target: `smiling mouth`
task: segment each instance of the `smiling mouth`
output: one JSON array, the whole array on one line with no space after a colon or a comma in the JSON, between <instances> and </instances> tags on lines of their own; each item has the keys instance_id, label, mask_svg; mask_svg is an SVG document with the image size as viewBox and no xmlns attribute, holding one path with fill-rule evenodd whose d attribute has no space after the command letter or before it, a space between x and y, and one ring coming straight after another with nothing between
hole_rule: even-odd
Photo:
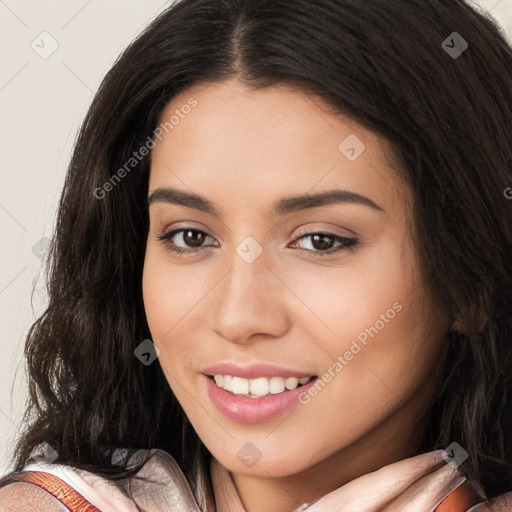
<instances>
[{"instance_id":1,"label":"smiling mouth","mask_svg":"<svg viewBox=\"0 0 512 512\"><path fill-rule=\"evenodd\" d=\"M263 398L267 396L276 395L299 388L317 378L316 376L304 377L288 377L286 378L277 376L273 377L261 377L250 379L229 375L223 375L218 374L208 376L217 386L234 395L241 395L250 398Z\"/></svg>"}]
</instances>

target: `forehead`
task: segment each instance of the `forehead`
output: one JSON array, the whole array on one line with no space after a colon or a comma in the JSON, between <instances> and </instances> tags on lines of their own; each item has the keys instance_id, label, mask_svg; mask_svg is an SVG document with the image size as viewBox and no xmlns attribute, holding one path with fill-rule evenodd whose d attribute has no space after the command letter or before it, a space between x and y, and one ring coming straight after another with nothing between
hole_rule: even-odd
<instances>
[{"instance_id":1,"label":"forehead","mask_svg":"<svg viewBox=\"0 0 512 512\"><path fill-rule=\"evenodd\" d=\"M162 112L159 126L167 126L152 153L150 180L150 191L158 187L175 185L198 192L208 192L220 201L233 201L233 192L239 197L266 198L334 188L342 188L369 196L377 203L388 209L404 208L396 203L398 198L407 199L408 191L394 166L394 155L388 142L352 119L341 115L320 98L301 89L283 85L254 90L234 79L225 82L201 84L188 88L175 97Z\"/></svg>"}]
</instances>

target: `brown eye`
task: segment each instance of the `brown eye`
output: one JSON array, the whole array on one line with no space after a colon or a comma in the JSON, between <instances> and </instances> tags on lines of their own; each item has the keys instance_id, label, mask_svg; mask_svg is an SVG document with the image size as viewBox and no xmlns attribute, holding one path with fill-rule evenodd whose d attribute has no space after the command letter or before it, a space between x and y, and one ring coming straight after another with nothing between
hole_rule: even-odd
<instances>
[{"instance_id":1,"label":"brown eye","mask_svg":"<svg viewBox=\"0 0 512 512\"><path fill-rule=\"evenodd\" d=\"M333 246L334 242L334 237L328 235L322 234L316 234L311 237L313 247L318 250L328 250Z\"/></svg>"},{"instance_id":2,"label":"brown eye","mask_svg":"<svg viewBox=\"0 0 512 512\"><path fill-rule=\"evenodd\" d=\"M205 249L209 245L204 245L205 241L208 237L211 238L206 232L195 229L182 228L180 229L173 230L156 237L159 240L169 249L172 251L180 254L196 252Z\"/></svg>"},{"instance_id":3,"label":"brown eye","mask_svg":"<svg viewBox=\"0 0 512 512\"><path fill-rule=\"evenodd\" d=\"M183 238L184 242L188 245L192 247L198 247L202 245L204 241L206 235L204 232L195 230L188 230L184 231Z\"/></svg>"},{"instance_id":4,"label":"brown eye","mask_svg":"<svg viewBox=\"0 0 512 512\"><path fill-rule=\"evenodd\" d=\"M354 238L348 238L338 235L330 233L319 233L307 233L300 236L293 245L297 246L300 251L304 252L309 256L313 257L327 255L346 250L353 250L359 241ZM304 246L304 242L308 242L305 248Z\"/></svg>"}]
</instances>

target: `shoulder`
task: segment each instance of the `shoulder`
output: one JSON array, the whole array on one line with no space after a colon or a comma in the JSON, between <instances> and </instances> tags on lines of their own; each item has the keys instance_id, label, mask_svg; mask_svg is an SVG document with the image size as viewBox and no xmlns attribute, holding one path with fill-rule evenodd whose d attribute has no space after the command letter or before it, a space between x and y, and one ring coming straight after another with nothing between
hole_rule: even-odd
<instances>
[{"instance_id":1,"label":"shoulder","mask_svg":"<svg viewBox=\"0 0 512 512\"><path fill-rule=\"evenodd\" d=\"M40 462L25 465L22 471L9 473L0 479L0 512L21 510L54 511L85 510L111 512L115 511L124 512L133 512L137 510L136 506L115 483L107 480L98 475L84 471L66 465Z\"/></svg>"},{"instance_id":2,"label":"shoulder","mask_svg":"<svg viewBox=\"0 0 512 512\"><path fill-rule=\"evenodd\" d=\"M187 503L191 509L195 509L196 503L186 478L172 456L162 449L137 450L126 462L128 466L140 462L145 462L140 470L134 476L114 482L97 474L69 466L43 462L30 463L23 468L24 476L19 473L7 475L0 479L0 512L32 511L51 512L70 511L63 503L71 496L85 500L97 510L123 512L132 512L139 510L137 506L150 509L161 506L164 511L167 504L173 501ZM118 463L126 457L126 450L118 450L112 460ZM33 508L27 508L29 502Z\"/></svg>"},{"instance_id":3,"label":"shoulder","mask_svg":"<svg viewBox=\"0 0 512 512\"><path fill-rule=\"evenodd\" d=\"M508 512L512 511L512 492L507 492L509 493L502 494L478 506L474 510L474 512Z\"/></svg>"},{"instance_id":4,"label":"shoulder","mask_svg":"<svg viewBox=\"0 0 512 512\"><path fill-rule=\"evenodd\" d=\"M68 508L66 507L50 494L38 486L29 483L21 482L14 482L0 488L0 512L69 512Z\"/></svg>"}]
</instances>

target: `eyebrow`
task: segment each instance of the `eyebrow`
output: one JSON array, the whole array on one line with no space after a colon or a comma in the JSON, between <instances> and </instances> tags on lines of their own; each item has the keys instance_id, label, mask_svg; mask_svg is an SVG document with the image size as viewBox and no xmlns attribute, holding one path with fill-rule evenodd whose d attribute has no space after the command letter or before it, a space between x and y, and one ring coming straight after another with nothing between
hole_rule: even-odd
<instances>
[{"instance_id":1,"label":"eyebrow","mask_svg":"<svg viewBox=\"0 0 512 512\"><path fill-rule=\"evenodd\" d=\"M306 209L336 204L359 204L380 212L384 212L383 208L367 197L351 191L339 189L335 189L319 193L286 197L279 200L274 203L269 213L273 216L281 216L289 213ZM181 205L199 210L219 218L221 217L220 213L211 201L197 194L178 190L173 188L165 187L159 187L152 192L148 199L148 207L155 203L162 202Z\"/></svg>"}]
</instances>

